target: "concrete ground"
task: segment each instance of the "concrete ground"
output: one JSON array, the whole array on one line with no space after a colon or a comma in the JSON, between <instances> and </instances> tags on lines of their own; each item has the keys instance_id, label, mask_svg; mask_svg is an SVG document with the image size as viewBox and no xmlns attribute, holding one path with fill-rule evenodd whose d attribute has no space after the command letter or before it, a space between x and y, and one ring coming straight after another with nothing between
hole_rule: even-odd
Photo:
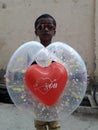
<instances>
[{"instance_id":1,"label":"concrete ground","mask_svg":"<svg viewBox=\"0 0 98 130\"><path fill-rule=\"evenodd\" d=\"M29 116L24 116L24 114L19 111L13 104L4 104L0 103L0 130L35 130L34 126L32 122L33 122L33 119L31 120L30 121ZM61 130L97 130L98 128L98 114L94 113L93 114L79 113L76 112L70 116L68 117L70 118L65 119L61 122L62 126Z\"/></svg>"}]
</instances>

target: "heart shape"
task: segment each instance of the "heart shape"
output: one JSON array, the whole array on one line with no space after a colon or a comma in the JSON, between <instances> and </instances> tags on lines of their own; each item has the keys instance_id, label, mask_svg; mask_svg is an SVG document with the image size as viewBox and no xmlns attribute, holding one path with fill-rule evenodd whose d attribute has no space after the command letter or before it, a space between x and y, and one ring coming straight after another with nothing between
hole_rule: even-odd
<instances>
[{"instance_id":1,"label":"heart shape","mask_svg":"<svg viewBox=\"0 0 98 130\"><path fill-rule=\"evenodd\" d=\"M68 74L66 69L62 64L55 62L51 63L48 67L42 67L37 64L33 64L33 65L29 67L25 73L25 82L27 86L33 95L35 95L39 100L40 98L40 101L46 105L51 106L55 104L59 99L66 85L68 78Z\"/></svg>"}]
</instances>

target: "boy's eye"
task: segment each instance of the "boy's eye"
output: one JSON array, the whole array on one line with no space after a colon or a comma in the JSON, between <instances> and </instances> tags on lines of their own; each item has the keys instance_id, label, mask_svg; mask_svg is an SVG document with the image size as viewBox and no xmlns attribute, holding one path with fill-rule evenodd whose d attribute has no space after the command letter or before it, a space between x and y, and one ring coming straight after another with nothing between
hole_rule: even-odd
<instances>
[{"instance_id":1,"label":"boy's eye","mask_svg":"<svg viewBox=\"0 0 98 130\"><path fill-rule=\"evenodd\" d=\"M55 29L55 26L52 24L41 24L37 26L36 29L41 30L45 30L46 28L50 31Z\"/></svg>"}]
</instances>

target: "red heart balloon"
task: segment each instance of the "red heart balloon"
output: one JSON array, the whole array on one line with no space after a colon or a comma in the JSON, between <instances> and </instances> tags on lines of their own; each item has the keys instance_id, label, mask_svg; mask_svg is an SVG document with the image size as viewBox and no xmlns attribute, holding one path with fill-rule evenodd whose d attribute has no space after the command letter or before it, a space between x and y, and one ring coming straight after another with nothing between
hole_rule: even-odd
<instances>
[{"instance_id":1,"label":"red heart balloon","mask_svg":"<svg viewBox=\"0 0 98 130\"><path fill-rule=\"evenodd\" d=\"M48 67L42 67L37 64L35 64L29 67L25 73L25 81L26 85L29 89L33 95L35 95L38 99L39 97L40 101L46 105L51 106L55 104L57 102L61 95L63 91L66 86L66 85L68 78L68 74L66 69L62 64L55 62L51 63Z\"/></svg>"}]
</instances>

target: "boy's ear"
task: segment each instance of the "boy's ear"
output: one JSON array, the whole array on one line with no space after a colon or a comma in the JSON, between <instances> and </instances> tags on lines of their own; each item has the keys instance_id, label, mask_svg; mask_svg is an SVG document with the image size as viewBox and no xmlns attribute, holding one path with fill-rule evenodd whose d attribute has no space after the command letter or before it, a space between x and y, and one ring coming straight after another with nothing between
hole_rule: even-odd
<instances>
[{"instance_id":1,"label":"boy's ear","mask_svg":"<svg viewBox=\"0 0 98 130\"><path fill-rule=\"evenodd\" d=\"M54 30L54 37L56 33L56 30Z\"/></svg>"},{"instance_id":2,"label":"boy's ear","mask_svg":"<svg viewBox=\"0 0 98 130\"><path fill-rule=\"evenodd\" d=\"M35 31L35 35L38 36L38 34L36 30Z\"/></svg>"}]
</instances>

